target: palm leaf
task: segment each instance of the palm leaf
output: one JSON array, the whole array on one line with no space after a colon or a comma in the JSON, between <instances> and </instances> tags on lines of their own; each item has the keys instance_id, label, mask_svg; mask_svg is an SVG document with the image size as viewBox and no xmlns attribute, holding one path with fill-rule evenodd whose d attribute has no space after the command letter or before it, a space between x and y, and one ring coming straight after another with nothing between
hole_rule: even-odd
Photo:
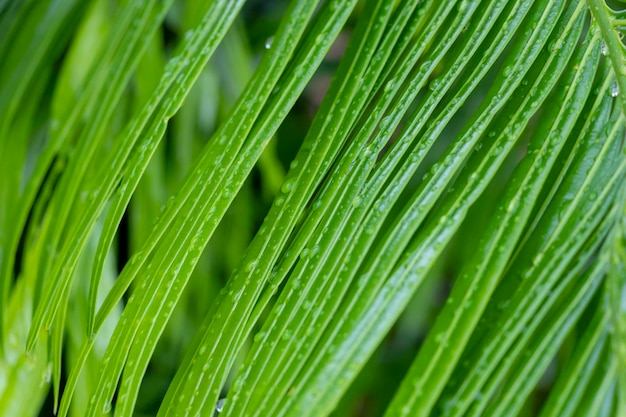
<instances>
[{"instance_id":1,"label":"palm leaf","mask_svg":"<svg viewBox=\"0 0 626 417\"><path fill-rule=\"evenodd\" d=\"M1 415L37 415L51 386L51 407L62 415L134 415L317 416L340 415L430 416L620 415L626 412L626 325L623 304L626 253L624 248L626 56L621 34L626 25L623 6L598 0L472 1L294 1L254 20L254 1L53 1L0 3L0 298L3 379L0 383ZM310 122L296 128L298 106L310 96L310 88L330 69L333 78ZM400 371L389 372L384 354L400 362ZM349 39L335 69L328 60ZM257 63L252 41L265 45ZM444 297L420 306L439 291ZM376 392L376 380L390 383Z\"/></svg>"}]
</instances>

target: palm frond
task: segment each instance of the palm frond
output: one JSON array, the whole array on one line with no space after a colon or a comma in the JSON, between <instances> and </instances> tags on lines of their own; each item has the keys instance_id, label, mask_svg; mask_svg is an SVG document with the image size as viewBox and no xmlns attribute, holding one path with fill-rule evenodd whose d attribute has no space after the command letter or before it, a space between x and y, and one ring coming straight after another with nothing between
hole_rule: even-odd
<instances>
[{"instance_id":1,"label":"palm frond","mask_svg":"<svg viewBox=\"0 0 626 417\"><path fill-rule=\"evenodd\" d=\"M612 416L626 413L626 350L624 212L626 193L626 51L622 41L626 9L601 0L470 1L376 0L269 2L279 13L256 29L248 16L258 7L251 1L0 1L0 336L1 344L0 415L38 415L50 387L52 408L62 416L129 415L320 416L332 415L440 416ZM311 120L297 127L296 109L329 65L333 76ZM402 371L391 374L380 354L401 357ZM382 392L372 392L376 379L392 382ZM250 43L260 39L265 46L258 59ZM341 49L336 69L328 60Z\"/></svg>"}]
</instances>

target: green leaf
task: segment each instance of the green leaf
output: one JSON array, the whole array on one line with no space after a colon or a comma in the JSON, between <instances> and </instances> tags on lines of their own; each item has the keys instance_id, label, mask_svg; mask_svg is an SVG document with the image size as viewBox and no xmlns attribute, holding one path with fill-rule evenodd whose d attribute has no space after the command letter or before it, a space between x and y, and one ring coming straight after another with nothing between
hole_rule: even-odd
<instances>
[{"instance_id":1,"label":"green leaf","mask_svg":"<svg viewBox=\"0 0 626 417\"><path fill-rule=\"evenodd\" d=\"M625 222L626 156L626 9L621 2L597 0L310 1L272 2L174 0L0 1L0 415L36 416L58 411L60 415L273 416L614 416L626 413Z\"/></svg>"}]
</instances>

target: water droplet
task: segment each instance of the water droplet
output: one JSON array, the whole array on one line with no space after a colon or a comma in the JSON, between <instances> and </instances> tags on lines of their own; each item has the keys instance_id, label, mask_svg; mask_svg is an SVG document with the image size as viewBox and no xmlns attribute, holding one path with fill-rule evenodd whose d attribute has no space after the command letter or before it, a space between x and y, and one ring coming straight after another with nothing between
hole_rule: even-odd
<instances>
[{"instance_id":1,"label":"water droplet","mask_svg":"<svg viewBox=\"0 0 626 417\"><path fill-rule=\"evenodd\" d=\"M617 83L618 82L615 82L612 87L611 90L611 96L613 97L617 97L619 94L619 87Z\"/></svg>"},{"instance_id":2,"label":"water droplet","mask_svg":"<svg viewBox=\"0 0 626 417\"><path fill-rule=\"evenodd\" d=\"M432 80L429 85L429 89L432 91L435 91L439 89L441 82L438 78L436 78Z\"/></svg>"},{"instance_id":3,"label":"water droplet","mask_svg":"<svg viewBox=\"0 0 626 417\"><path fill-rule=\"evenodd\" d=\"M234 303L237 303L242 296L244 291L245 290L239 290L241 291L233 292L229 293L230 296Z\"/></svg>"},{"instance_id":4,"label":"water droplet","mask_svg":"<svg viewBox=\"0 0 626 417\"><path fill-rule=\"evenodd\" d=\"M221 413L223 409L224 405L226 401L226 398L222 398L217 401L215 410L217 414L218 413Z\"/></svg>"},{"instance_id":5,"label":"water droplet","mask_svg":"<svg viewBox=\"0 0 626 417\"><path fill-rule=\"evenodd\" d=\"M506 212L511 212L515 210L518 205L518 200L519 199L515 198L511 200L506 209L508 211Z\"/></svg>"},{"instance_id":6,"label":"water droplet","mask_svg":"<svg viewBox=\"0 0 626 417\"><path fill-rule=\"evenodd\" d=\"M274 307L276 314L280 314L283 310L284 308L284 304L280 303L281 304L276 304Z\"/></svg>"},{"instance_id":7,"label":"water droplet","mask_svg":"<svg viewBox=\"0 0 626 417\"><path fill-rule=\"evenodd\" d=\"M394 89L395 85L395 80L391 79L393 80L388 81L385 86L384 89L385 92L389 92Z\"/></svg>"},{"instance_id":8,"label":"water droplet","mask_svg":"<svg viewBox=\"0 0 626 417\"><path fill-rule=\"evenodd\" d=\"M295 180L294 178L290 178L285 180L281 188L281 191L284 193L289 193L293 187Z\"/></svg>"},{"instance_id":9,"label":"water droplet","mask_svg":"<svg viewBox=\"0 0 626 417\"><path fill-rule=\"evenodd\" d=\"M555 41L550 44L551 48L550 47L551 51L556 51L561 49L563 45L562 39L561 41L560 39Z\"/></svg>"},{"instance_id":10,"label":"water droplet","mask_svg":"<svg viewBox=\"0 0 626 417\"><path fill-rule=\"evenodd\" d=\"M510 76L511 72L511 66L508 65L503 68L503 76L508 78Z\"/></svg>"},{"instance_id":11,"label":"water droplet","mask_svg":"<svg viewBox=\"0 0 626 417\"><path fill-rule=\"evenodd\" d=\"M246 272L250 272L256 267L257 263L257 260L249 262L246 266L245 269Z\"/></svg>"},{"instance_id":12,"label":"water droplet","mask_svg":"<svg viewBox=\"0 0 626 417\"><path fill-rule=\"evenodd\" d=\"M608 54L608 52L606 44L603 40L601 43L601 51L602 55L607 56Z\"/></svg>"},{"instance_id":13,"label":"water droplet","mask_svg":"<svg viewBox=\"0 0 626 417\"><path fill-rule=\"evenodd\" d=\"M270 49L272 45L274 39L273 37L269 37L266 41L265 44L265 49Z\"/></svg>"},{"instance_id":14,"label":"water droplet","mask_svg":"<svg viewBox=\"0 0 626 417\"><path fill-rule=\"evenodd\" d=\"M440 344L445 347L447 345L447 341L445 333L442 332L442 333L437 334L435 338L436 343Z\"/></svg>"},{"instance_id":15,"label":"water droplet","mask_svg":"<svg viewBox=\"0 0 626 417\"><path fill-rule=\"evenodd\" d=\"M261 342L265 337L266 332L260 332L256 334L255 334L254 338L254 342L257 343Z\"/></svg>"},{"instance_id":16,"label":"water droplet","mask_svg":"<svg viewBox=\"0 0 626 417\"><path fill-rule=\"evenodd\" d=\"M45 383L50 383L52 379L52 364L50 361L47 365L44 375L44 379Z\"/></svg>"}]
</instances>

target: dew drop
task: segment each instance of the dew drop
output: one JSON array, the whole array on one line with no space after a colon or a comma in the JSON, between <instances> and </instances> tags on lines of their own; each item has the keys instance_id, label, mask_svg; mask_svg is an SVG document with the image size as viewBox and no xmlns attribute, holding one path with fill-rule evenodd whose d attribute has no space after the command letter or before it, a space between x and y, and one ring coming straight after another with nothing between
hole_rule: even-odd
<instances>
[{"instance_id":1,"label":"dew drop","mask_svg":"<svg viewBox=\"0 0 626 417\"><path fill-rule=\"evenodd\" d=\"M216 413L221 413L223 409L226 399L227 398L220 398L216 404L216 408L215 409Z\"/></svg>"},{"instance_id":2,"label":"dew drop","mask_svg":"<svg viewBox=\"0 0 626 417\"><path fill-rule=\"evenodd\" d=\"M511 212L515 210L518 205L518 203L517 199L512 199L514 200L511 200L506 209L508 211L506 212Z\"/></svg>"},{"instance_id":3,"label":"dew drop","mask_svg":"<svg viewBox=\"0 0 626 417\"><path fill-rule=\"evenodd\" d=\"M441 82L439 79L436 78L432 80L429 85L429 89L432 91L435 91L439 89Z\"/></svg>"},{"instance_id":4,"label":"dew drop","mask_svg":"<svg viewBox=\"0 0 626 417\"><path fill-rule=\"evenodd\" d=\"M437 344L440 344L445 347L447 344L447 340L445 336L445 333L440 333L436 335L435 340Z\"/></svg>"},{"instance_id":5,"label":"dew drop","mask_svg":"<svg viewBox=\"0 0 626 417\"><path fill-rule=\"evenodd\" d=\"M254 338L254 342L257 343L261 342L265 337L265 332L260 332L256 334L255 334Z\"/></svg>"},{"instance_id":6,"label":"dew drop","mask_svg":"<svg viewBox=\"0 0 626 417\"><path fill-rule=\"evenodd\" d=\"M272 45L274 39L273 37L269 37L266 41L265 44L265 49L270 49Z\"/></svg>"},{"instance_id":7,"label":"dew drop","mask_svg":"<svg viewBox=\"0 0 626 417\"><path fill-rule=\"evenodd\" d=\"M290 192L293 187L295 178L294 180L293 178L291 179L286 179L281 188L282 193L286 193Z\"/></svg>"},{"instance_id":8,"label":"dew drop","mask_svg":"<svg viewBox=\"0 0 626 417\"><path fill-rule=\"evenodd\" d=\"M613 97L617 97L619 94L619 88L617 82L615 82L612 87L611 90L611 96Z\"/></svg>"},{"instance_id":9,"label":"dew drop","mask_svg":"<svg viewBox=\"0 0 626 417\"><path fill-rule=\"evenodd\" d=\"M257 261L256 260L248 263L245 268L245 271L249 273L250 272L256 267L257 263Z\"/></svg>"},{"instance_id":10,"label":"dew drop","mask_svg":"<svg viewBox=\"0 0 626 417\"><path fill-rule=\"evenodd\" d=\"M607 56L608 54L608 52L606 44L603 40L601 43L601 51L602 55Z\"/></svg>"},{"instance_id":11,"label":"dew drop","mask_svg":"<svg viewBox=\"0 0 626 417\"><path fill-rule=\"evenodd\" d=\"M45 383L50 383L52 379L52 364L50 361L47 365L44 375L44 379Z\"/></svg>"},{"instance_id":12,"label":"dew drop","mask_svg":"<svg viewBox=\"0 0 626 417\"><path fill-rule=\"evenodd\" d=\"M384 88L385 93L386 92L389 92L394 89L395 85L395 80L391 80L387 82Z\"/></svg>"}]
</instances>

